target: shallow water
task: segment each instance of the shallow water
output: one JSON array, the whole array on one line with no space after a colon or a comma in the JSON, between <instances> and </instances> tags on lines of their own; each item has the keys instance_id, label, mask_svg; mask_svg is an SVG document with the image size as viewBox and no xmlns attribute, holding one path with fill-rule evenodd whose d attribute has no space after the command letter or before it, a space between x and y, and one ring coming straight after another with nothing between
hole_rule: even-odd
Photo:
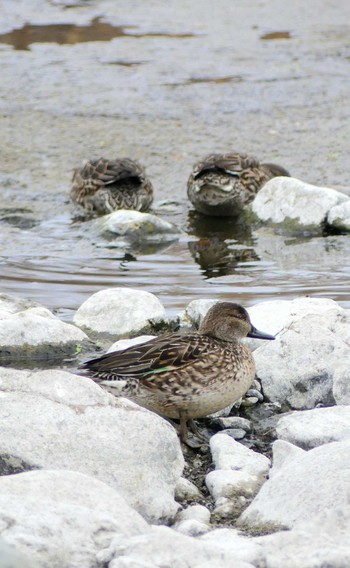
<instances>
[{"instance_id":1,"label":"shallow water","mask_svg":"<svg viewBox=\"0 0 350 568\"><path fill-rule=\"evenodd\" d=\"M57 2L4 0L0 40L2 79L0 83L2 154L0 169L0 292L31 298L56 311L65 321L70 321L74 310L92 293L111 286L129 286L157 293L171 316L179 312L191 300L204 297L230 299L249 305L263 300L307 295L332 298L349 308L350 244L349 235L331 235L315 238L277 234L267 229L252 230L233 220L204 218L192 213L186 195L186 182L194 161L210 152L231 149L254 154L264 161L280 163L296 177L311 183L348 190L348 116L348 57L347 52L349 3L344 0L334 4L312 0L300 11L297 5L287 4L282 15L278 1L219 2L213 19L211 2L203 1L200 13L195 4L180 0L172 6L155 0L149 5L141 1ZM155 185L155 200L174 200L169 209L159 207L159 214L178 225L182 231L180 240L167 245L122 245L97 235L90 224L75 220L69 193L71 172L83 159L126 155L141 160Z\"/></svg>"}]
</instances>

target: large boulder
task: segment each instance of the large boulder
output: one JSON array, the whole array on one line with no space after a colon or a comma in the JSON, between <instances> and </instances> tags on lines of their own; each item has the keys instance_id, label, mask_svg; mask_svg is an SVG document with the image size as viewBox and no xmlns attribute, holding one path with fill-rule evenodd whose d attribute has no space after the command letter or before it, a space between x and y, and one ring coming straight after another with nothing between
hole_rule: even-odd
<instances>
[{"instance_id":1,"label":"large boulder","mask_svg":"<svg viewBox=\"0 0 350 568\"><path fill-rule=\"evenodd\" d=\"M99 291L88 298L79 308L74 317L74 323L78 326L96 333L102 333L120 337L134 334L138 334L152 329L152 324L158 324L164 322L165 318L165 310L163 306L156 296L146 291L118 287Z\"/></svg>"},{"instance_id":2,"label":"large boulder","mask_svg":"<svg viewBox=\"0 0 350 568\"><path fill-rule=\"evenodd\" d=\"M131 506L149 520L157 522L173 519L178 507L174 499L175 486L182 472L184 462L178 437L173 427L159 416L123 399L109 394L88 378L57 370L31 372L0 368L0 386L2 393L2 404L0 408L0 453L5 473L36 468L72 470L93 476L119 491Z\"/></svg>"},{"instance_id":3,"label":"large boulder","mask_svg":"<svg viewBox=\"0 0 350 568\"><path fill-rule=\"evenodd\" d=\"M23 360L63 358L73 354L89 343L87 335L76 326L62 322L47 309L30 301L18 299L11 296L0 295L0 360Z\"/></svg>"},{"instance_id":4,"label":"large boulder","mask_svg":"<svg viewBox=\"0 0 350 568\"><path fill-rule=\"evenodd\" d=\"M310 449L320 445L336 441L343 441L350 440L350 406L336 406L325 408L319 408L303 411L295 411L280 418L276 426L276 431L278 438L287 441L304 449Z\"/></svg>"},{"instance_id":5,"label":"large boulder","mask_svg":"<svg viewBox=\"0 0 350 568\"><path fill-rule=\"evenodd\" d=\"M303 450L281 440L277 440L273 447L273 466L270 472L269 480L265 482L257 496L240 517L240 525L258 533L277 528L293 528L297 523L310 520L331 510L335 511L339 507L343 507L343 512L349 523L350 519L350 506L348 498L350 491L349 461L350 457L350 440L342 442L335 442L323 445L308 451Z\"/></svg>"},{"instance_id":6,"label":"large boulder","mask_svg":"<svg viewBox=\"0 0 350 568\"><path fill-rule=\"evenodd\" d=\"M291 229L299 229L305 231L321 231L326 222L328 213L333 207L349 200L348 196L342 193L329 188L315 186L291 177L275 177L266 183L256 196L252 204L252 209L254 213L261 221Z\"/></svg>"},{"instance_id":7,"label":"large boulder","mask_svg":"<svg viewBox=\"0 0 350 568\"><path fill-rule=\"evenodd\" d=\"M125 539L149 532L149 527L145 520L131 508L116 490L96 479L73 471L34 471L13 475L0 477L0 531L7 543L15 546L18 551L32 560L39 566L50 566L50 568L66 568L99 567L96 556L100 550L109 545L115 535L119 534ZM22 563L23 568L32 564Z\"/></svg>"},{"instance_id":8,"label":"large boulder","mask_svg":"<svg viewBox=\"0 0 350 568\"><path fill-rule=\"evenodd\" d=\"M274 341L268 342L254 351L254 356L258 376L262 383L264 396L273 402L286 403L291 409L310 409L320 404L328 406L334 404L333 387L333 379L341 361L345 361L348 356L350 344L350 326L346 310L332 308L323 312L294 317L292 321L279 333Z\"/></svg>"}]
</instances>

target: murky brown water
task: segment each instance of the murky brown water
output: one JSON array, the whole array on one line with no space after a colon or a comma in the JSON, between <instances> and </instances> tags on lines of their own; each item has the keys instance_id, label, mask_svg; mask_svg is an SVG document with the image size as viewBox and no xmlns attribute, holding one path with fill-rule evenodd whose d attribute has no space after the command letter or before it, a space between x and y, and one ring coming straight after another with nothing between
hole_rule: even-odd
<instances>
[{"instance_id":1,"label":"murky brown water","mask_svg":"<svg viewBox=\"0 0 350 568\"><path fill-rule=\"evenodd\" d=\"M0 165L0 292L31 298L57 311L64 320L71 320L72 312L91 294L103 288L122 285L155 292L172 315L178 312L191 300L204 297L233 299L249 305L268 298L292 298L305 294L332 298L349 308L350 244L349 235L331 235L313 238L276 234L266 228L253 231L232 220L202 218L189 211L185 184L194 160L212 151L238 150L258 155L265 161L276 161L303 180L336 188L348 184L348 133L346 120L348 100L347 18L348 2L341 0L339 5L310 0L302 14L294 4L286 5L282 16L278 2L219 2L213 20L211 3L204 1L200 13L193 4L180 0L172 6L159 2L134 2L132 14L127 0L82 3L65 11L65 6L47 2L39 19L31 0L19 8L12 0L4 0L4 15L0 38L0 61L3 69L0 90L3 155ZM74 210L68 199L71 171L82 159L100 156L129 155L145 163L159 199L175 199L172 213L158 212L182 228L182 239L168 245L123 246L95 234L88 223L74 222Z\"/></svg>"}]
</instances>

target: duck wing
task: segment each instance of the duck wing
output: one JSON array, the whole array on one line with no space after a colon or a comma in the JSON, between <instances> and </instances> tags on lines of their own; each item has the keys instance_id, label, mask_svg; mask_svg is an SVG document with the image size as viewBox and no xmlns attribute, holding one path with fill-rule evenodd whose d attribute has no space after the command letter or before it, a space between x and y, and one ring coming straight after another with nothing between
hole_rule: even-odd
<instances>
[{"instance_id":1,"label":"duck wing","mask_svg":"<svg viewBox=\"0 0 350 568\"><path fill-rule=\"evenodd\" d=\"M228 153L226 154L211 154L199 162L194 166L193 173L194 180L195 179L207 173L224 173L238 178L245 169L259 167L259 161L254 157L238 153Z\"/></svg>"},{"instance_id":2,"label":"duck wing","mask_svg":"<svg viewBox=\"0 0 350 568\"><path fill-rule=\"evenodd\" d=\"M113 352L84 363L81 368L91 376L130 378L138 378L142 379L152 375L181 369L217 349L213 346L214 340L204 335L194 332L189 334L173 333L158 337L143 344L134 346L122 351Z\"/></svg>"},{"instance_id":3,"label":"duck wing","mask_svg":"<svg viewBox=\"0 0 350 568\"><path fill-rule=\"evenodd\" d=\"M73 185L80 187L89 184L97 188L116 183L123 180L130 179L137 180L141 183L145 180L145 171L143 167L135 161L128 158L124 158L113 160L108 160L104 158L101 158L96 160L90 160L80 169L75 170L73 177Z\"/></svg>"}]
</instances>

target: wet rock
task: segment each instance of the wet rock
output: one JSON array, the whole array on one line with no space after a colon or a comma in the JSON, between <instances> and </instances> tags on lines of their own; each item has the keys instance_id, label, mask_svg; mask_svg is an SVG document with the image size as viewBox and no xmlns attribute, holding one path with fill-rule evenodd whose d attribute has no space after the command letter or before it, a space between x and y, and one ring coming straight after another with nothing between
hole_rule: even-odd
<instances>
[{"instance_id":1,"label":"wet rock","mask_svg":"<svg viewBox=\"0 0 350 568\"><path fill-rule=\"evenodd\" d=\"M252 204L252 209L256 216L262 221L272 224L285 226L288 229L294 229L299 228L303 230L314 231L318 231L322 230L329 212L333 207L349 200L348 196L342 193L329 188L315 186L294 178L284 177L276 177L266 183L256 196Z\"/></svg>"},{"instance_id":2,"label":"wet rock","mask_svg":"<svg viewBox=\"0 0 350 568\"><path fill-rule=\"evenodd\" d=\"M279 567L288 568L304 568L345 567L350 565L350 548L349 541L350 523L349 516L344 511L346 504L335 510L323 511L321 515L313 518L312 520L299 523L293 529L254 539L254 543L260 546L266 568L275 568Z\"/></svg>"},{"instance_id":3,"label":"wet rock","mask_svg":"<svg viewBox=\"0 0 350 568\"><path fill-rule=\"evenodd\" d=\"M318 314L310 314L295 320L279 333L275 341L267 343L253 352L258 376L262 384L264 395L269 400L274 402L287 403L292 409L313 409L317 404L330 405L335 404L332 391L334 373L339 366L339 361L345 361L348 356L350 344L350 325L347 319L346 310L339 309L331 310Z\"/></svg>"},{"instance_id":4,"label":"wet rock","mask_svg":"<svg viewBox=\"0 0 350 568\"><path fill-rule=\"evenodd\" d=\"M137 536L126 540L122 535L117 535L109 547L97 554L97 561L102 565L107 565L111 568L141 567L146 568L159 568L164 566L175 567L182 566L188 568L236 568L253 568L253 564L240 559L240 555L253 556L253 546L249 551L247 545L243 552L243 547L236 554L233 546L222 549L211 540L207 541L185 535L166 527L154 526L145 537L141 538Z\"/></svg>"},{"instance_id":5,"label":"wet rock","mask_svg":"<svg viewBox=\"0 0 350 568\"><path fill-rule=\"evenodd\" d=\"M177 482L175 488L175 500L181 503L188 501L197 500L204 497L195 484L186 478L180 477Z\"/></svg>"},{"instance_id":6,"label":"wet rock","mask_svg":"<svg viewBox=\"0 0 350 568\"><path fill-rule=\"evenodd\" d=\"M276 429L278 438L282 439L307 450L329 442L350 440L350 406L337 406L339 407L320 408L299 412L297 411L281 417L277 424Z\"/></svg>"},{"instance_id":7,"label":"wet rock","mask_svg":"<svg viewBox=\"0 0 350 568\"><path fill-rule=\"evenodd\" d=\"M350 231L350 198L346 201L342 202L342 203L331 208L332 209L328 212L327 219L328 224L337 229L343 231Z\"/></svg>"},{"instance_id":8,"label":"wet rock","mask_svg":"<svg viewBox=\"0 0 350 568\"><path fill-rule=\"evenodd\" d=\"M67 567L96 566L96 554L117 532L125 538L147 532L148 526L144 519L130 507L119 493L107 485L91 477L71 471L47 471L28 472L16 475L0 477L0 522L7 527L3 534L7 542L14 545L18 551L28 556L40 566Z\"/></svg>"},{"instance_id":9,"label":"wet rock","mask_svg":"<svg viewBox=\"0 0 350 568\"><path fill-rule=\"evenodd\" d=\"M350 508L347 497L350 490L350 477L348 473L348 465L350 457L350 441L329 443L310 450L306 452L286 442L279 440L273 444L274 458L269 480L265 482L257 496L240 517L239 523L251 531L261 532L278 528L292 528L300 522L309 521L318 515L322 515L326 511L336 511L338 507L343 507L344 515L350 521Z\"/></svg>"},{"instance_id":10,"label":"wet rock","mask_svg":"<svg viewBox=\"0 0 350 568\"><path fill-rule=\"evenodd\" d=\"M165 310L163 306L156 296L148 292L144 291L135 290L131 288L121 288L117 287L99 291L88 298L78 309L74 317L74 323L78 326L92 331L96 333L104 333L121 337L127 335L131 335L152 327L152 324L164 323L165 317Z\"/></svg>"},{"instance_id":11,"label":"wet rock","mask_svg":"<svg viewBox=\"0 0 350 568\"><path fill-rule=\"evenodd\" d=\"M62 358L73 354L89 343L89 339L83 331L72 325L62 322L47 309L27 300L21 300L3 294L0 298L0 358L4 360L51 359Z\"/></svg>"},{"instance_id":12,"label":"wet rock","mask_svg":"<svg viewBox=\"0 0 350 568\"><path fill-rule=\"evenodd\" d=\"M182 472L184 462L178 438L174 429L169 423L158 416L124 399L113 397L87 378L56 370L35 372L18 371L0 368L0 385L3 403L0 407L0 455L21 460L31 468L71 470L94 476L120 492L130 505L136 508L145 518L157 522L174 518L178 506L174 500L174 487Z\"/></svg>"},{"instance_id":13,"label":"wet rock","mask_svg":"<svg viewBox=\"0 0 350 568\"><path fill-rule=\"evenodd\" d=\"M101 234L107 233L112 234L132 240L164 242L172 241L178 239L180 231L175 225L152 214L131 210L120 210L104 216L94 221L94 225Z\"/></svg>"}]
</instances>

